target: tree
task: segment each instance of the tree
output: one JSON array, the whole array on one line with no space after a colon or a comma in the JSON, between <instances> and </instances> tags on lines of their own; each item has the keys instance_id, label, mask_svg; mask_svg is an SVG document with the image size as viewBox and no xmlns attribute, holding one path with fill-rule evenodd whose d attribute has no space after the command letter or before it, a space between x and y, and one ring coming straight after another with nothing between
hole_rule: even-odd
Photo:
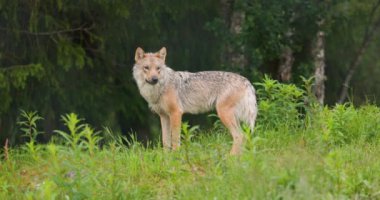
<instances>
[{"instance_id":1,"label":"tree","mask_svg":"<svg viewBox=\"0 0 380 200\"><path fill-rule=\"evenodd\" d=\"M348 93L348 89L352 78L354 76L355 72L359 66L360 63L364 54L373 38L380 28L380 18L379 13L380 1L377 1L371 6L370 10L369 15L367 20L364 34L360 45L348 68L347 73L344 80L340 94L338 102L343 103L347 97Z\"/></svg>"},{"instance_id":2,"label":"tree","mask_svg":"<svg viewBox=\"0 0 380 200\"><path fill-rule=\"evenodd\" d=\"M325 60L325 33L322 29L321 27L322 27L324 23L324 19L322 19L318 22L319 29L317 33L316 32L316 37L313 50L314 62L314 66L315 70L314 74L315 80L314 89L314 93L316 97L318 102L322 105L324 104L325 94L325 65L326 67Z\"/></svg>"},{"instance_id":3,"label":"tree","mask_svg":"<svg viewBox=\"0 0 380 200\"><path fill-rule=\"evenodd\" d=\"M44 117L43 127L46 133L40 140L47 140L60 123L59 115L69 112L76 112L90 123L99 127L109 126L116 131L128 132L138 130L140 139L154 136L155 120L150 113L147 105L139 95L131 74L135 48L141 45L153 51L163 46L168 46L170 59L168 64L176 63L174 69L186 69L190 66L196 66L193 70L200 66L218 66L210 63L219 62L217 56L211 33L202 28L206 22L216 16L215 0L206 3L202 1L180 2L165 1L157 2L124 0L108 1L97 1L81 0L73 2L66 2L53 0L45 1L22 1L0 0L0 69L0 143L9 137L11 145L19 141L20 137L16 133L14 125L20 109L39 111L40 115ZM142 125L143 121L153 125L148 127ZM190 52L198 52L195 56Z\"/></svg>"},{"instance_id":4,"label":"tree","mask_svg":"<svg viewBox=\"0 0 380 200\"><path fill-rule=\"evenodd\" d=\"M238 41L241 36L242 31L245 20L245 13L241 6L242 1L236 0L221 0L220 3L221 5L220 14L222 17L225 25L229 33L229 42L227 42L226 49L225 47L224 52L221 57L222 57L221 62L233 67L238 67L243 68L247 65L247 61L244 54L245 45L243 44L236 45L236 43L231 41Z\"/></svg>"}]
</instances>

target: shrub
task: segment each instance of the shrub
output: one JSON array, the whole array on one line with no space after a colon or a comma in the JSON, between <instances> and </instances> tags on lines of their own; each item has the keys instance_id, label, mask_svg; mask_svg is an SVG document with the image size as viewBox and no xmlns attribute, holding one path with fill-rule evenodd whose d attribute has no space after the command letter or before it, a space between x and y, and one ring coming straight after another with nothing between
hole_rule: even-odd
<instances>
[{"instance_id":1,"label":"shrub","mask_svg":"<svg viewBox=\"0 0 380 200\"><path fill-rule=\"evenodd\" d=\"M304 100L306 93L305 91L297 87L293 84L283 84L269 78L266 75L262 83L256 83L257 87L257 91L259 103L258 105L259 111L258 122L256 122L265 128L263 129L276 129L293 128L297 127L302 124L302 120L299 120L302 115L300 111L304 109Z\"/></svg>"}]
</instances>

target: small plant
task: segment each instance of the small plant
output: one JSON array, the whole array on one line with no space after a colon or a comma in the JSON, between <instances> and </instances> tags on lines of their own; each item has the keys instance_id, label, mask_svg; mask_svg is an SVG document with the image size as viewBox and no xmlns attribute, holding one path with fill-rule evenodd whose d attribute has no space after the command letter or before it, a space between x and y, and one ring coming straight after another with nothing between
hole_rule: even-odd
<instances>
[{"instance_id":1,"label":"small plant","mask_svg":"<svg viewBox=\"0 0 380 200\"><path fill-rule=\"evenodd\" d=\"M189 122L184 122L181 127L182 133L182 139L185 152L185 157L186 161L192 170L193 168L193 166L190 160L189 152L190 150L191 139L193 138L194 134L199 128L199 126L194 126L190 128L188 127L190 127L188 123Z\"/></svg>"},{"instance_id":2,"label":"small plant","mask_svg":"<svg viewBox=\"0 0 380 200\"><path fill-rule=\"evenodd\" d=\"M307 104L316 104L318 103L315 95L313 90L313 86L315 82L315 77L313 76L309 78L306 78L302 76L300 77L303 83L303 86L302 84L305 94L306 98L305 100Z\"/></svg>"},{"instance_id":3,"label":"small plant","mask_svg":"<svg viewBox=\"0 0 380 200\"><path fill-rule=\"evenodd\" d=\"M60 130L56 130L53 132L55 132L62 136L65 140L66 144L67 144L72 147L73 150L82 149L88 149L91 155L95 151L93 150L97 149L97 146L101 138L99 135L100 132L95 132L89 125L85 123L80 123L84 120L79 118L76 114L72 113L62 116L62 119L64 123L69 130L69 132L65 132Z\"/></svg>"},{"instance_id":4,"label":"small plant","mask_svg":"<svg viewBox=\"0 0 380 200\"><path fill-rule=\"evenodd\" d=\"M347 144L357 138L357 134L352 132L350 127L353 123L357 115L357 112L352 105L346 104L337 104L332 110L327 112L326 120L327 124L327 128L324 132L323 137L324 141L331 144L340 145Z\"/></svg>"},{"instance_id":5,"label":"small plant","mask_svg":"<svg viewBox=\"0 0 380 200\"><path fill-rule=\"evenodd\" d=\"M257 146L262 140L263 142L263 138L259 137L260 136L255 136L251 129L248 125L244 124L243 123L242 128L245 140L245 146L246 150L251 151L251 150L255 151L257 150Z\"/></svg>"},{"instance_id":6,"label":"small plant","mask_svg":"<svg viewBox=\"0 0 380 200\"><path fill-rule=\"evenodd\" d=\"M73 113L69 113L71 114L67 114L61 117L64 124L69 130L69 133L59 130L57 130L53 131L57 133L60 135L65 139L67 144L72 145L70 146L74 149L76 149L79 144L80 141L83 134L81 134L81 129L83 129L85 125L86 124L78 124L84 119L79 119L77 115Z\"/></svg>"},{"instance_id":7,"label":"small plant","mask_svg":"<svg viewBox=\"0 0 380 200\"><path fill-rule=\"evenodd\" d=\"M96 131L88 125L87 125L83 127L82 133L84 137L84 140L82 140L83 145L87 148L90 154L93 155L95 150L98 148L98 145L102 138L99 136L100 132L101 131Z\"/></svg>"},{"instance_id":8,"label":"small plant","mask_svg":"<svg viewBox=\"0 0 380 200\"><path fill-rule=\"evenodd\" d=\"M335 188L333 188L339 192L340 192L347 178L347 174L345 168L344 170L345 160L343 154L340 150L334 150L330 152L326 155L325 161L326 165L325 166L325 171L329 176L334 184Z\"/></svg>"},{"instance_id":9,"label":"small plant","mask_svg":"<svg viewBox=\"0 0 380 200\"><path fill-rule=\"evenodd\" d=\"M32 112L27 112L23 110L21 110L21 115L20 119L17 123L20 127L21 132L23 133L22 137L27 137L29 141L26 144L25 149L31 154L33 159L38 160L38 153L41 149L41 147L36 144L36 140L37 136L41 133L37 129L37 123L38 121L44 119L38 115L36 111Z\"/></svg>"},{"instance_id":10,"label":"small plant","mask_svg":"<svg viewBox=\"0 0 380 200\"><path fill-rule=\"evenodd\" d=\"M37 136L40 132L38 132L37 127L37 121L44 119L38 115L36 111L32 112L27 112L23 110L21 110L21 119L16 123L20 126L20 130L24 133L23 135L24 137L28 137L29 141L35 141Z\"/></svg>"}]
</instances>

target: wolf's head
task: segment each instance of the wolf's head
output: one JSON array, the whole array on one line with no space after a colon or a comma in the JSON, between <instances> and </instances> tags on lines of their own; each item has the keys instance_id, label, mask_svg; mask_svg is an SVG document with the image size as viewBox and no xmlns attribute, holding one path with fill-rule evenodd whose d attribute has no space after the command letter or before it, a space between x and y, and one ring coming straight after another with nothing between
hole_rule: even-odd
<instances>
[{"instance_id":1,"label":"wolf's head","mask_svg":"<svg viewBox=\"0 0 380 200\"><path fill-rule=\"evenodd\" d=\"M138 70L140 72L139 74L143 77L138 77L139 79L143 78L145 82L150 83L148 84L154 85L158 83L161 77L161 71L166 67L165 62L166 52L166 48L164 47L156 53L145 53L142 48L138 47L136 50L135 55L135 62L134 70Z\"/></svg>"}]
</instances>

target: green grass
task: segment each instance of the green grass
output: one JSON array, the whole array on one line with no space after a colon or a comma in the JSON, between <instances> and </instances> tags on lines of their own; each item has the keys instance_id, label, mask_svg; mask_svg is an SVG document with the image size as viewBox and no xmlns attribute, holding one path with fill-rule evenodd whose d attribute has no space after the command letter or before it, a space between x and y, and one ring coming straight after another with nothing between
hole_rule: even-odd
<instances>
[{"instance_id":1,"label":"green grass","mask_svg":"<svg viewBox=\"0 0 380 200\"><path fill-rule=\"evenodd\" d=\"M357 142L332 148L313 137L307 137L300 133L285 135L280 132L260 133L266 137L255 137L251 147L238 157L228 156L231 141L226 132L217 131L215 134L198 132L187 147L175 152L166 152L160 147L151 147L145 148L135 142L128 148L114 142L101 149L97 148L93 152L75 149L71 147L54 144L38 145L39 149L35 156L31 156L29 150L17 148L9 150L8 160L2 160L0 167L0 199L7 199L380 199L380 147L378 143Z\"/></svg>"},{"instance_id":2,"label":"green grass","mask_svg":"<svg viewBox=\"0 0 380 200\"><path fill-rule=\"evenodd\" d=\"M97 132L75 114L66 114L62 118L67 130L55 130L56 136L49 144L38 144L35 139L39 133L37 124L42 118L35 112L21 112L20 131L26 137L28 142L21 146L9 148L5 147L0 149L0 199L192 199L380 199L380 108L373 105L367 105L356 108L350 104L340 105L330 108L304 104L308 92L298 89L291 85L283 85L269 79L264 81L262 89L257 90L260 96L259 115L254 136L247 131L244 153L240 156L230 156L231 137L217 120L212 130L201 130L184 124L182 128L182 147L176 152L164 151L158 141L146 148L134 140L128 141L112 133L110 129Z\"/></svg>"}]
</instances>

